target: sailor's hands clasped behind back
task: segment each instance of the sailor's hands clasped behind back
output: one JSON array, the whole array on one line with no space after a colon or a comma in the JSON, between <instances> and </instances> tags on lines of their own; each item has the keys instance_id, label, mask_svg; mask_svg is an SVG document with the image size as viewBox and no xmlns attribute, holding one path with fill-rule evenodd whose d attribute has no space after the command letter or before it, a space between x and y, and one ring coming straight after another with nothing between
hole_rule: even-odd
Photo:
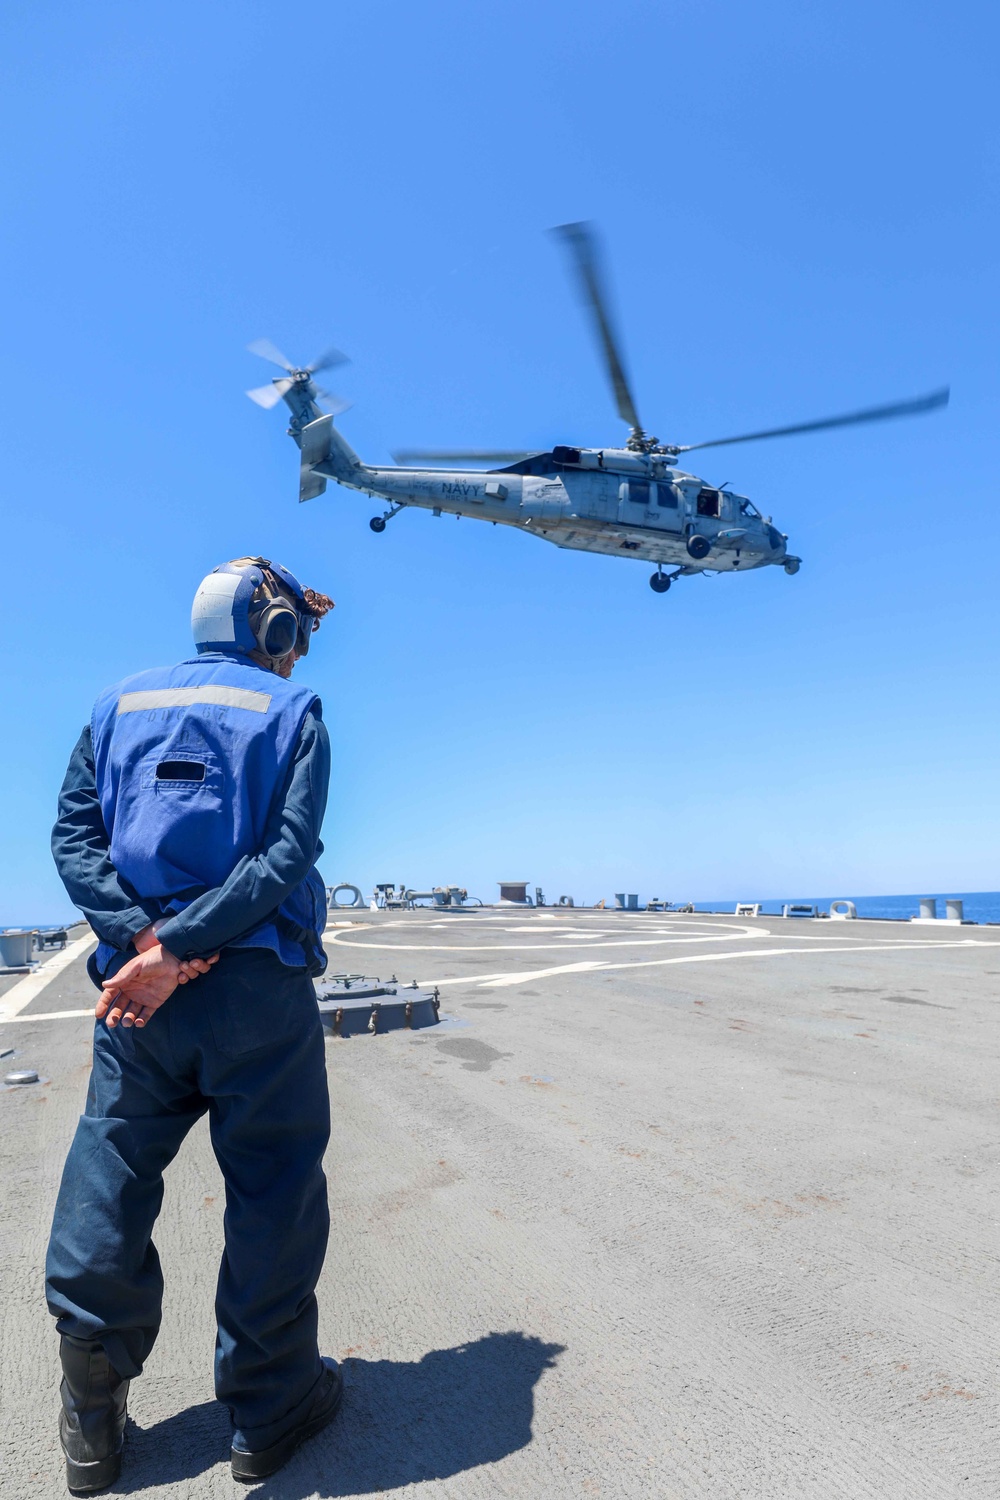
<instances>
[{"instance_id":1,"label":"sailor's hands clasped behind back","mask_svg":"<svg viewBox=\"0 0 1000 1500\"><path fill-rule=\"evenodd\" d=\"M218 954L206 959L198 958L179 960L158 942L154 928L150 926L137 933L132 942L139 952L110 979L105 981L95 1011L98 1020L106 1018L108 1028L114 1028L120 1021L124 1027L143 1027L179 985L208 972L211 966L218 961Z\"/></svg>"}]
</instances>

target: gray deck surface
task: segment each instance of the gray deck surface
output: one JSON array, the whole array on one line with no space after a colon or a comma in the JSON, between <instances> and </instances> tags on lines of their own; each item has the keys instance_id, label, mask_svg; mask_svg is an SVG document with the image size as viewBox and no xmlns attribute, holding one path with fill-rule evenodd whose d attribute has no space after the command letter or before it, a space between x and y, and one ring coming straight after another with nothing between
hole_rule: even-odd
<instances>
[{"instance_id":1,"label":"gray deck surface","mask_svg":"<svg viewBox=\"0 0 1000 1500\"><path fill-rule=\"evenodd\" d=\"M998 1121L996 1037L1000 929L492 909L473 914L387 914L329 932L333 968L441 982L443 1025L432 1030L328 1043L335 1132L327 1161L334 1231L320 1291L323 1348L345 1361L347 1397L337 1422L256 1493L276 1500L379 1495L557 1500L592 1496L882 1499L998 1495L996 1232L989 1173ZM4 1500L65 1494L55 1431L57 1357L40 1276L52 1204L88 1077L90 1024L85 1018L31 1019L93 1003L80 959L0 1030L0 1041L51 1081L35 1089L0 1092L2 1464ZM125 1473L113 1492L198 1499L246 1493L228 1476L228 1423L212 1396L213 1288L222 1239L223 1192L205 1128L197 1127L170 1173L157 1239L168 1278L163 1335L132 1395Z\"/></svg>"}]
</instances>

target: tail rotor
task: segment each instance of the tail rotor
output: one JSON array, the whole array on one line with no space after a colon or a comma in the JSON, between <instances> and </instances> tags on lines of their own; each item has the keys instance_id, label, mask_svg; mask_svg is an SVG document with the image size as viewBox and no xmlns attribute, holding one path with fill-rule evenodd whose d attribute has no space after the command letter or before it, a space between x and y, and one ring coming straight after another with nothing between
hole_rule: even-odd
<instances>
[{"instance_id":1,"label":"tail rotor","mask_svg":"<svg viewBox=\"0 0 1000 1500\"><path fill-rule=\"evenodd\" d=\"M247 391L248 397L263 409L271 409L292 389L298 386L306 398L324 400L336 416L350 407L350 402L315 385L312 378L317 373L349 362L347 356L335 348L329 348L306 367L295 367L273 342L265 338L252 341L247 347L248 351L288 372L284 376L273 379L270 383Z\"/></svg>"}]
</instances>

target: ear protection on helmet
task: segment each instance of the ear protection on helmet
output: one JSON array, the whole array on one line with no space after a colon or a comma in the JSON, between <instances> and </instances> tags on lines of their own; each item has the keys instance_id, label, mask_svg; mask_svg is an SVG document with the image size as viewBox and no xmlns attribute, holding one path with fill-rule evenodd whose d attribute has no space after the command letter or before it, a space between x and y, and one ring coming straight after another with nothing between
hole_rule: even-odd
<instances>
[{"instance_id":1,"label":"ear protection on helmet","mask_svg":"<svg viewBox=\"0 0 1000 1500\"><path fill-rule=\"evenodd\" d=\"M282 583L291 595L294 602L290 605L296 612L298 628L294 645L302 657L308 653L310 638L316 625L316 620L306 607L304 590L296 577L280 564L273 562L268 562L269 572Z\"/></svg>"},{"instance_id":2,"label":"ear protection on helmet","mask_svg":"<svg viewBox=\"0 0 1000 1500\"><path fill-rule=\"evenodd\" d=\"M284 656L294 648L301 631L299 614L282 598L273 598L267 603L256 617L251 616L250 625L260 651L266 656L275 658Z\"/></svg>"}]
</instances>

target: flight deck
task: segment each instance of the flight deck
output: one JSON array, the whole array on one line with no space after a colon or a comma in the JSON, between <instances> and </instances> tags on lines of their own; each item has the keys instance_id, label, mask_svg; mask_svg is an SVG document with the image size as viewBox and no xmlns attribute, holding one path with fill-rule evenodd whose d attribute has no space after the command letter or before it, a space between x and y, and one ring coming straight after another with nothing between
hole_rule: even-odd
<instances>
[{"instance_id":1,"label":"flight deck","mask_svg":"<svg viewBox=\"0 0 1000 1500\"><path fill-rule=\"evenodd\" d=\"M583 1497L896 1500L997 1495L995 1149L1000 927L497 907L474 910L334 913L326 938L331 972L396 977L439 995L439 1022L424 1029L329 1037L327 1052L334 1126L327 1164L333 1228L320 1294L322 1348L345 1363L343 1413L257 1493L274 1500L403 1494L424 1500L579 1500ZM88 1082L93 991L83 968L90 938L81 926L47 972L0 978L0 1048L7 1068L35 1068L43 1081L2 1091L2 1253L6 1314L0 1327L5 1495L14 1500L65 1494L56 1430L57 1351L43 1297L42 1264L58 1179ZM231 1495L228 1416L212 1397L213 1294L223 1235L223 1187L202 1120L170 1170L157 1236L167 1284L162 1337L131 1396L125 1471L111 1493L188 1500Z\"/></svg>"}]
</instances>

